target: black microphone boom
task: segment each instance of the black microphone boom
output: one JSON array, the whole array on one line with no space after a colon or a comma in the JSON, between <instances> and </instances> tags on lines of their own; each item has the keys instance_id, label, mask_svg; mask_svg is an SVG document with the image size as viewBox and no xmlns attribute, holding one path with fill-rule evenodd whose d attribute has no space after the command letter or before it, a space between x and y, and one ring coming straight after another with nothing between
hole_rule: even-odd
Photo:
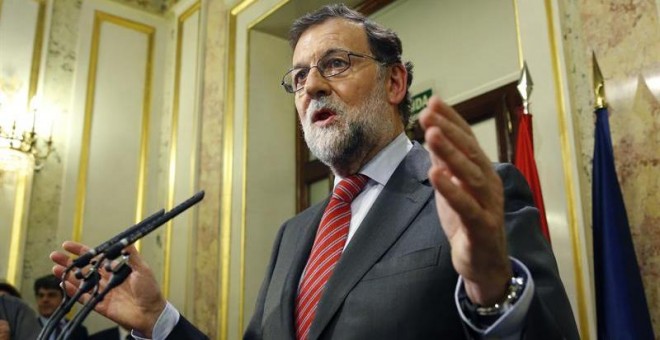
<instances>
[{"instance_id":1,"label":"black microphone boom","mask_svg":"<svg viewBox=\"0 0 660 340\"><path fill-rule=\"evenodd\" d=\"M145 224L139 228L135 229L134 232L126 236L107 249L105 253L105 258L109 260L113 260L119 256L124 248L140 239L167 222L177 216L203 199L205 192L202 190L173 208L169 211L158 217L150 223Z\"/></svg>"},{"instance_id":2,"label":"black microphone boom","mask_svg":"<svg viewBox=\"0 0 660 340\"><path fill-rule=\"evenodd\" d=\"M109 248L124 238L133 233L137 230L148 224L152 222L158 218L164 215L165 211L166 210L162 209L157 212L149 216L143 220L132 226L128 228L84 254L73 261L71 267L83 268L97 255L104 252Z\"/></svg>"},{"instance_id":3,"label":"black microphone boom","mask_svg":"<svg viewBox=\"0 0 660 340\"><path fill-rule=\"evenodd\" d=\"M199 202L205 197L203 189L167 212L161 210L153 214L137 224L129 228L78 258L68 267L67 271L74 267L83 268L98 254L104 255L91 270L96 270L102 261L106 260L111 261L120 256L123 249L151 232ZM59 335L58 339L67 339L87 316L111 289L121 284L130 274L132 270L127 263L128 256L127 254L121 264L113 270L113 274L103 290L99 293L95 291L92 296L83 307L66 326L64 331ZM78 299L82 293L87 292L92 285L98 287L98 272L93 272L83 283L75 296L74 301ZM42 331L38 339L46 339L51 333L46 334ZM111 266L109 262L106 270Z\"/></svg>"}]
</instances>

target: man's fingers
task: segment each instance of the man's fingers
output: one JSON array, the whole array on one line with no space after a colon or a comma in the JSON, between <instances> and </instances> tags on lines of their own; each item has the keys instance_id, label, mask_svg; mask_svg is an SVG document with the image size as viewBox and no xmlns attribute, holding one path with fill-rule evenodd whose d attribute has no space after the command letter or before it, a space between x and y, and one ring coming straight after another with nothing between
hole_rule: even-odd
<instances>
[{"instance_id":1,"label":"man's fingers","mask_svg":"<svg viewBox=\"0 0 660 340\"><path fill-rule=\"evenodd\" d=\"M147 266L146 264L141 257L137 249L134 245L130 245L123 250L129 254L129 258L128 262L134 269L146 267Z\"/></svg>"},{"instance_id":2,"label":"man's fingers","mask_svg":"<svg viewBox=\"0 0 660 340\"><path fill-rule=\"evenodd\" d=\"M85 253L91 249L87 246L83 244L77 242L71 241L65 241L62 246L65 250L72 254L76 255L80 255Z\"/></svg>"},{"instance_id":3,"label":"man's fingers","mask_svg":"<svg viewBox=\"0 0 660 340\"><path fill-rule=\"evenodd\" d=\"M425 139L430 150L439 158L444 162L451 173L467 185L467 189L473 193L480 192L487 184L486 173L491 169L480 166L483 161L479 159L474 159L471 157L479 157L478 152L469 151L472 155L457 147L457 145L472 143L463 132L452 126L448 126L443 129L436 127L432 127L427 130L425 134ZM457 134L462 136L451 136Z\"/></svg>"},{"instance_id":4,"label":"man's fingers","mask_svg":"<svg viewBox=\"0 0 660 340\"><path fill-rule=\"evenodd\" d=\"M436 167L432 167L429 171L429 177L434 187L443 198L448 205L458 214L463 221L463 225L477 225L480 223L477 223L481 217L483 210L471 195L469 195L455 184L452 179L452 176L448 175L447 172L440 168Z\"/></svg>"},{"instance_id":5,"label":"man's fingers","mask_svg":"<svg viewBox=\"0 0 660 340\"><path fill-rule=\"evenodd\" d=\"M69 256L61 252L57 251L53 251L50 255L50 259L55 263L63 267L66 267L70 265L72 261L71 260Z\"/></svg>"}]
</instances>

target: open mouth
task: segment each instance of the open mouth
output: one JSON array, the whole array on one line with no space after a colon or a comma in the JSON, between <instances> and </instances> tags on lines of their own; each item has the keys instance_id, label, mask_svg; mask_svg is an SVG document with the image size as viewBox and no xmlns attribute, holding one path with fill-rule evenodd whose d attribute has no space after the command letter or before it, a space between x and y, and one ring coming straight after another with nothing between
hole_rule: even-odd
<instances>
[{"instance_id":1,"label":"open mouth","mask_svg":"<svg viewBox=\"0 0 660 340\"><path fill-rule=\"evenodd\" d=\"M312 116L312 123L314 124L318 124L316 123L323 125L329 123L333 118L337 114L333 111L328 109L321 109L319 110L314 112Z\"/></svg>"}]
</instances>

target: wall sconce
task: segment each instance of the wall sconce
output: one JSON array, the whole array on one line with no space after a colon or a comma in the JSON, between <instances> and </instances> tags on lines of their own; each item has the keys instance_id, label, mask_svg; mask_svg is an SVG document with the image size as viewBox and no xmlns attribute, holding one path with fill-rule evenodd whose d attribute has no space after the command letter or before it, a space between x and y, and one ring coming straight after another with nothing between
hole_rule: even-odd
<instances>
[{"instance_id":1,"label":"wall sconce","mask_svg":"<svg viewBox=\"0 0 660 340\"><path fill-rule=\"evenodd\" d=\"M43 168L45 161L54 150L52 135L53 124L51 121L49 137L45 139L36 132L38 105L37 101L33 98L30 102L30 108L29 112L22 114L16 114L17 109L12 112L6 112L11 110L7 110L3 105L3 97L0 92L0 148L7 148L21 152L32 156L35 164L34 169L37 171ZM5 118L14 116L12 120Z\"/></svg>"}]
</instances>

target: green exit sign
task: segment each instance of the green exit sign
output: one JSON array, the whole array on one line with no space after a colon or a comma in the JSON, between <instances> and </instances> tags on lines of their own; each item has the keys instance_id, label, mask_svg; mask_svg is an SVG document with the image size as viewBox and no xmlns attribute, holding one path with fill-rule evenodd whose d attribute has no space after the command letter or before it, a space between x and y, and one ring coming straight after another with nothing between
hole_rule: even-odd
<instances>
[{"instance_id":1,"label":"green exit sign","mask_svg":"<svg viewBox=\"0 0 660 340\"><path fill-rule=\"evenodd\" d=\"M431 88L414 95L411 99L411 117L416 115L427 106L427 103L430 97L432 96L433 92Z\"/></svg>"}]
</instances>

